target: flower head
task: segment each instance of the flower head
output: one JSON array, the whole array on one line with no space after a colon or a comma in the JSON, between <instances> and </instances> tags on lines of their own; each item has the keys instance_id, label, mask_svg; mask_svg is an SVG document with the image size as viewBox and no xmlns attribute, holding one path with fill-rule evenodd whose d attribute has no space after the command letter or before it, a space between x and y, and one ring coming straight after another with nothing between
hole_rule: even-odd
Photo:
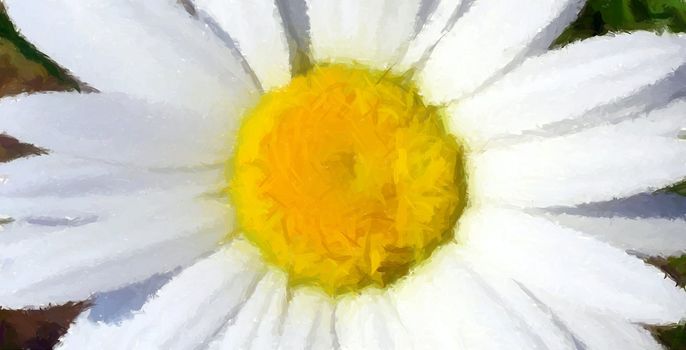
<instances>
[{"instance_id":1,"label":"flower head","mask_svg":"<svg viewBox=\"0 0 686 350\"><path fill-rule=\"evenodd\" d=\"M686 61L686 39L679 35L639 32L593 38L551 51L545 50L584 4L577 0L498 1L366 1L269 0L245 1L128 1L6 0L7 10L24 36L98 92L30 95L0 101L0 131L48 150L50 154L15 160L0 166L0 214L10 218L0 233L0 307L34 307L94 297L94 308L83 314L62 340L63 348L320 348L633 349L659 347L640 325L676 322L686 316L686 293L635 256L683 252L686 241L673 227L681 222L664 218L604 217L590 208L674 183L686 175L686 145L679 135L684 125L683 66ZM127 299L118 318L105 311L109 301L133 293L143 297Z\"/></svg>"}]
</instances>

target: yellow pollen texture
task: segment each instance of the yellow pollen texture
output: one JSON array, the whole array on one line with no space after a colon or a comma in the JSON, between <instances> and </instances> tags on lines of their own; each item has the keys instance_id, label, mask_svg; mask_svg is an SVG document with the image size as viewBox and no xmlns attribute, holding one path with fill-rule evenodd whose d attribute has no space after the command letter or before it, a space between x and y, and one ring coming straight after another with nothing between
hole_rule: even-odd
<instances>
[{"instance_id":1,"label":"yellow pollen texture","mask_svg":"<svg viewBox=\"0 0 686 350\"><path fill-rule=\"evenodd\" d=\"M424 105L415 87L388 73L343 65L320 65L313 68L305 75L294 78L288 86L264 95L256 107L246 115L239 133L236 152L227 172L231 176L229 190L243 234L261 250L266 260L286 271L292 285L316 285L332 295L355 291L368 286L384 287L406 274L410 268L428 258L437 246L453 237L453 228L466 203L466 181L463 163L463 149L454 137L445 132L439 108Z\"/></svg>"}]
</instances>

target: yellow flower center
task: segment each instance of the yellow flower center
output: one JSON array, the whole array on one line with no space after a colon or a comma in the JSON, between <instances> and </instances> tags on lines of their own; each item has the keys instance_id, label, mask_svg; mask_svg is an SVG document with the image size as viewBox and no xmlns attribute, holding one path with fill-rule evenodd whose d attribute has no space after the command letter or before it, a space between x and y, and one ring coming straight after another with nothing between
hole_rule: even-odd
<instances>
[{"instance_id":1,"label":"yellow flower center","mask_svg":"<svg viewBox=\"0 0 686 350\"><path fill-rule=\"evenodd\" d=\"M383 287L407 273L411 267L428 258L437 246L453 237L453 227L466 204L466 181L463 163L463 150L458 142L445 131L439 109L423 103L414 86L389 73L341 65L316 66L305 75L294 78L288 86L264 95L254 109L246 115L239 133L235 156L230 166L230 191L242 233L262 251L264 258L287 272L291 283L316 285L333 295L357 290L370 285Z\"/></svg>"}]
</instances>

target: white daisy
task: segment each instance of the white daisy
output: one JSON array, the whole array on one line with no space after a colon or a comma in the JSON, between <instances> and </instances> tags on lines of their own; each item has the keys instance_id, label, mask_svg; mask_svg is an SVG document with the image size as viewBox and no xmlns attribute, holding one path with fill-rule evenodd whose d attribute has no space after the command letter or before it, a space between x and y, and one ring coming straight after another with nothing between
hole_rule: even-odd
<instances>
[{"instance_id":1,"label":"white daisy","mask_svg":"<svg viewBox=\"0 0 686 350\"><path fill-rule=\"evenodd\" d=\"M611 200L657 189L679 181L686 173L686 143L678 136L686 118L683 66L686 61L686 36L640 32L593 38L551 51L546 49L584 5L582 0L475 1L262 0L132 1L4 0L8 12L23 36L98 92L28 95L0 100L0 131L49 150L48 155L20 159L1 165L0 214L13 219L0 232L0 307L29 308L86 299L164 274L173 276L137 310L117 322L94 321L93 311L84 313L61 341L64 349L327 348L356 349L660 349L642 325L675 323L686 317L686 294L660 272L634 256L682 254L686 248L682 219L603 218L562 213L548 208ZM448 133L436 121L443 114Z\"/></svg>"}]
</instances>

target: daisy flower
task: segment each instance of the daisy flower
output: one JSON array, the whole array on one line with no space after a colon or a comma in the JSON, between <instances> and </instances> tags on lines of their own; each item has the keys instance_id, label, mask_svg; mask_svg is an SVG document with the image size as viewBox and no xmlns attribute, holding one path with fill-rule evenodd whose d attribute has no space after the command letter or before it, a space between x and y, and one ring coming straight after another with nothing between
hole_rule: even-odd
<instances>
[{"instance_id":1,"label":"daisy flower","mask_svg":"<svg viewBox=\"0 0 686 350\"><path fill-rule=\"evenodd\" d=\"M96 91L28 95L0 100L0 132L44 148L49 154L15 160L1 165L0 212L5 218L0 237L0 307L33 308L93 297L94 309L81 315L60 342L63 349L660 349L643 325L676 323L686 316L686 293L639 257L678 254L686 250L683 221L660 218L608 218L560 210L630 196L676 183L686 174L684 77L686 36L638 32L597 37L548 51L551 43L584 6L582 0L402 0L196 0L177 2L169 0L4 0L8 12L22 35ZM117 297L131 309L115 321L99 319L95 309Z\"/></svg>"}]
</instances>

